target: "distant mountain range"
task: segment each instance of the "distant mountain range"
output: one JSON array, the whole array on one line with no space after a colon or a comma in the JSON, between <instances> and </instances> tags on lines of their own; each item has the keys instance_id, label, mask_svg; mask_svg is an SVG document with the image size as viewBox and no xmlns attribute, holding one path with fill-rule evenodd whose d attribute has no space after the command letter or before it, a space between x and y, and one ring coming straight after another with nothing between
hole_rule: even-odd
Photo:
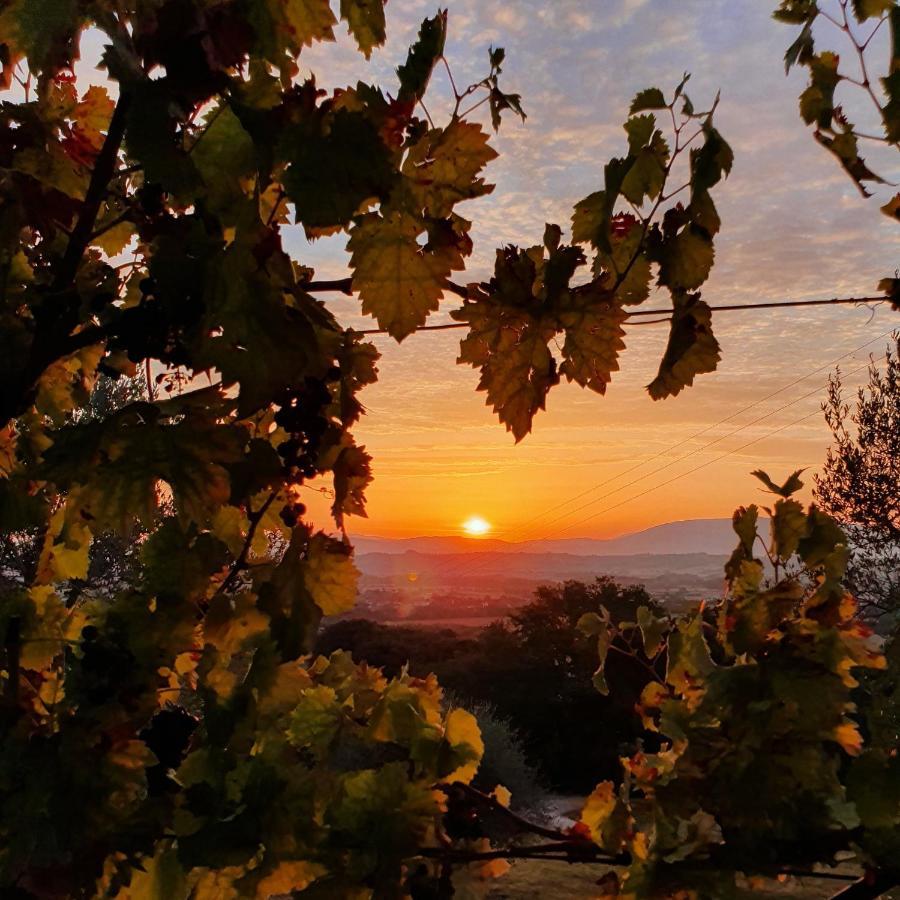
<instances>
[{"instance_id":1,"label":"distant mountain range","mask_svg":"<svg viewBox=\"0 0 900 900\"><path fill-rule=\"evenodd\" d=\"M400 539L360 536L352 538L358 554L404 554L410 552L429 554L543 554L550 553L580 556L607 556L691 554L700 553L718 556L730 554L737 542L731 519L717 518L688 520L668 523L609 539L592 539L584 538L533 540L514 542L491 538L441 537L419 537Z\"/></svg>"},{"instance_id":2,"label":"distant mountain range","mask_svg":"<svg viewBox=\"0 0 900 900\"><path fill-rule=\"evenodd\" d=\"M569 580L588 580L607 574L626 584L642 583L659 596L686 592L706 597L720 592L723 581L723 564L737 543L730 519L698 519L664 524L615 538L603 540L577 538L511 542L491 538L425 537L402 539L355 537L356 559L363 576L361 586L364 591L385 591L416 599L446 594L457 596L528 596L537 585Z\"/></svg>"}]
</instances>

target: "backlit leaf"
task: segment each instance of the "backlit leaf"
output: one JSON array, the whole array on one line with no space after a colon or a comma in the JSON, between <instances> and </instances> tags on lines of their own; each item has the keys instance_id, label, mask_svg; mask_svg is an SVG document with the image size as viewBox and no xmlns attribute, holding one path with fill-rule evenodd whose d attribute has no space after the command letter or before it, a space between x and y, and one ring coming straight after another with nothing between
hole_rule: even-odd
<instances>
[{"instance_id":1,"label":"backlit leaf","mask_svg":"<svg viewBox=\"0 0 900 900\"><path fill-rule=\"evenodd\" d=\"M393 213L386 219L376 214L365 215L351 231L349 243L354 289L360 294L363 312L375 317L379 324L400 342L426 321L428 314L437 309L445 281L457 263L449 252L428 252L416 241L424 230L416 219L406 213Z\"/></svg>"},{"instance_id":2,"label":"backlit leaf","mask_svg":"<svg viewBox=\"0 0 900 900\"><path fill-rule=\"evenodd\" d=\"M707 304L695 295L688 295L677 302L672 322L668 344L657 376L648 387L649 394L655 400L677 395L683 388L692 384L696 375L715 371L720 357L720 347L711 330L711 311Z\"/></svg>"},{"instance_id":3,"label":"backlit leaf","mask_svg":"<svg viewBox=\"0 0 900 900\"><path fill-rule=\"evenodd\" d=\"M433 69L444 50L447 26L447 15L445 10L432 17L424 20L420 28L417 42L411 47L405 63L398 68L397 72L400 82L399 100L407 102L414 102L422 98L427 88Z\"/></svg>"},{"instance_id":4,"label":"backlit leaf","mask_svg":"<svg viewBox=\"0 0 900 900\"><path fill-rule=\"evenodd\" d=\"M446 128L428 131L409 151L403 165L403 170L420 205L432 217L444 217L450 214L454 205L458 202L490 193L494 188L478 176L485 165L497 157L497 153L488 143L488 137L478 124L456 119Z\"/></svg>"},{"instance_id":5,"label":"backlit leaf","mask_svg":"<svg viewBox=\"0 0 900 900\"><path fill-rule=\"evenodd\" d=\"M350 609L355 603L358 579L360 574L353 562L350 550L341 542L319 533L310 540L304 573L304 582L312 598L324 615L336 615Z\"/></svg>"},{"instance_id":6,"label":"backlit leaf","mask_svg":"<svg viewBox=\"0 0 900 900\"><path fill-rule=\"evenodd\" d=\"M384 0L341 0L340 6L341 18L347 21L350 32L355 38L360 49L368 60L373 49L383 45L386 36L385 27Z\"/></svg>"}]
</instances>

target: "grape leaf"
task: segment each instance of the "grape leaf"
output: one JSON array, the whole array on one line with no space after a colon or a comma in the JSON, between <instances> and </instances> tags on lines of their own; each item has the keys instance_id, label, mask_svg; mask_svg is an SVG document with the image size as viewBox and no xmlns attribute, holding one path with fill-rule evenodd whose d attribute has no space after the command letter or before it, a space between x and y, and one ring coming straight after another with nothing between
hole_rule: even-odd
<instances>
[{"instance_id":1,"label":"grape leaf","mask_svg":"<svg viewBox=\"0 0 900 900\"><path fill-rule=\"evenodd\" d=\"M676 234L664 240L659 260L660 266L659 283L677 291L687 291L696 289L706 281L714 261L714 246L710 235L701 227L691 224Z\"/></svg>"},{"instance_id":2,"label":"grape leaf","mask_svg":"<svg viewBox=\"0 0 900 900\"><path fill-rule=\"evenodd\" d=\"M354 36L360 49L368 60L374 47L383 46L386 37L384 5L384 0L341 0L340 5L341 18L347 21L350 33Z\"/></svg>"},{"instance_id":3,"label":"grape leaf","mask_svg":"<svg viewBox=\"0 0 900 900\"><path fill-rule=\"evenodd\" d=\"M303 127L291 136L288 157L291 163L283 179L287 195L295 206L297 220L309 228L324 228L346 225L367 200L387 197L394 180L394 170L388 151L375 126L363 113L341 109L315 129Z\"/></svg>"},{"instance_id":4,"label":"grape leaf","mask_svg":"<svg viewBox=\"0 0 900 900\"><path fill-rule=\"evenodd\" d=\"M662 91L657 88L648 88L639 92L635 97L630 107L630 113L633 114L646 110L657 109L664 109L667 105Z\"/></svg>"},{"instance_id":5,"label":"grape leaf","mask_svg":"<svg viewBox=\"0 0 900 900\"><path fill-rule=\"evenodd\" d=\"M98 247L109 257L114 257L122 253L136 234L135 226L127 221L123 221L102 230L90 240L92 245Z\"/></svg>"},{"instance_id":6,"label":"grape leaf","mask_svg":"<svg viewBox=\"0 0 900 900\"><path fill-rule=\"evenodd\" d=\"M416 43L410 48L406 62L398 68L397 72L400 82L400 89L398 98L401 102L414 103L422 98L427 88L433 69L444 50L447 26L447 11L440 11L434 17L423 20Z\"/></svg>"},{"instance_id":7,"label":"grape leaf","mask_svg":"<svg viewBox=\"0 0 900 900\"><path fill-rule=\"evenodd\" d=\"M444 737L461 763L444 778L448 783L457 782L469 784L477 773L484 750L484 742L476 719L470 712L458 707L451 710L446 719L444 730Z\"/></svg>"},{"instance_id":8,"label":"grape leaf","mask_svg":"<svg viewBox=\"0 0 900 900\"><path fill-rule=\"evenodd\" d=\"M858 153L858 143L856 135L849 131L842 132L833 138L821 132L817 131L815 135L816 140L836 157L844 169L856 184L863 196L867 197L872 195L864 186L863 181L870 181L882 184L887 183L882 177L872 171Z\"/></svg>"},{"instance_id":9,"label":"grape leaf","mask_svg":"<svg viewBox=\"0 0 900 900\"><path fill-rule=\"evenodd\" d=\"M895 0L852 0L853 10L858 21L862 22L870 18L879 17L886 13L890 13L896 6Z\"/></svg>"},{"instance_id":10,"label":"grape leaf","mask_svg":"<svg viewBox=\"0 0 900 900\"><path fill-rule=\"evenodd\" d=\"M494 186L487 184L478 175L485 165L497 157L496 151L488 145L488 137L479 124L454 119L447 128L429 130L411 147L403 164L403 172L409 180L411 190L426 214L438 218L449 216L455 203L490 193Z\"/></svg>"},{"instance_id":11,"label":"grape leaf","mask_svg":"<svg viewBox=\"0 0 900 900\"><path fill-rule=\"evenodd\" d=\"M782 499L776 502L770 525L772 534L772 550L777 557L786 561L795 553L799 545L801 538L805 536L807 528L807 518L801 504L794 500Z\"/></svg>"},{"instance_id":12,"label":"grape leaf","mask_svg":"<svg viewBox=\"0 0 900 900\"><path fill-rule=\"evenodd\" d=\"M827 51L809 58L808 66L811 77L810 84L800 96L800 115L807 124L815 124L820 128L830 128L834 115L834 92L839 81L838 68L838 58L836 54Z\"/></svg>"},{"instance_id":13,"label":"grape leaf","mask_svg":"<svg viewBox=\"0 0 900 900\"><path fill-rule=\"evenodd\" d=\"M334 41L333 27L337 21L331 9L329 0L273 0L268 0L270 6L274 6L284 18L285 26L294 44L298 47L311 46L314 41Z\"/></svg>"},{"instance_id":14,"label":"grape leaf","mask_svg":"<svg viewBox=\"0 0 900 900\"><path fill-rule=\"evenodd\" d=\"M264 406L281 389L298 385L314 366L324 367L319 339L311 323L296 306L285 303L284 293L273 284L267 272L260 267L253 235L239 232L235 241L220 254L213 256L208 265L209 274L204 290L203 340L197 344L197 364L221 371L224 385L239 384L238 407L240 415L245 416Z\"/></svg>"},{"instance_id":15,"label":"grape leaf","mask_svg":"<svg viewBox=\"0 0 900 900\"><path fill-rule=\"evenodd\" d=\"M362 299L362 311L375 317L379 325L400 342L425 322L429 313L437 309L445 281L453 269L461 266L461 257L451 251L429 252L416 241L424 230L419 220L405 213L393 212L387 219L375 213L363 216L351 230L348 244L353 272L353 286Z\"/></svg>"},{"instance_id":16,"label":"grape leaf","mask_svg":"<svg viewBox=\"0 0 900 900\"><path fill-rule=\"evenodd\" d=\"M560 374L565 375L569 381L574 381L603 395L611 378L611 373L618 370L618 354L625 348L623 323L627 316L618 304L586 292L574 293L572 308L563 310L559 316L559 321L566 334L562 349L563 361L559 368Z\"/></svg>"},{"instance_id":17,"label":"grape leaf","mask_svg":"<svg viewBox=\"0 0 900 900\"><path fill-rule=\"evenodd\" d=\"M696 375L715 371L720 357L720 347L711 330L711 311L707 304L694 295L679 295L677 298L667 347L656 378L647 388L650 395L654 400L677 395L683 388L692 384Z\"/></svg>"},{"instance_id":18,"label":"grape leaf","mask_svg":"<svg viewBox=\"0 0 900 900\"><path fill-rule=\"evenodd\" d=\"M572 241L580 243L589 243L596 244L596 238L600 231L607 223L608 208L604 191L597 191L587 196L575 205L572 220Z\"/></svg>"},{"instance_id":19,"label":"grape leaf","mask_svg":"<svg viewBox=\"0 0 900 900\"><path fill-rule=\"evenodd\" d=\"M226 465L239 460L247 434L241 427L221 425L195 417L172 423L159 422L158 412L151 404L135 403L104 421L66 427L53 432L53 444L44 454L43 476L71 494L70 500L86 520L125 533L134 517L150 525L154 520L158 501L157 487L160 480L171 488L179 514L199 522L206 522L218 507L229 501L230 485Z\"/></svg>"},{"instance_id":20,"label":"grape leaf","mask_svg":"<svg viewBox=\"0 0 900 900\"><path fill-rule=\"evenodd\" d=\"M52 73L65 64L68 46L80 24L81 12L76 0L13 0L0 19L0 24L4 25L3 34L4 40L15 39L28 59L30 69L35 72Z\"/></svg>"},{"instance_id":21,"label":"grape leaf","mask_svg":"<svg viewBox=\"0 0 900 900\"><path fill-rule=\"evenodd\" d=\"M337 700L335 690L325 685L317 685L304 690L291 715L287 738L293 746L310 752L316 758L321 760L326 756L341 727L344 717L341 705Z\"/></svg>"},{"instance_id":22,"label":"grape leaf","mask_svg":"<svg viewBox=\"0 0 900 900\"><path fill-rule=\"evenodd\" d=\"M712 659L709 648L703 633L703 619L698 614L687 621L680 622L670 634L667 644L667 668L666 681L679 692L684 693L691 690L714 670L715 664Z\"/></svg>"},{"instance_id":23,"label":"grape leaf","mask_svg":"<svg viewBox=\"0 0 900 900\"><path fill-rule=\"evenodd\" d=\"M242 180L256 171L256 156L253 141L238 117L229 105L223 103L209 111L205 118L205 127L192 147L191 157L206 187L207 202L223 221L229 224L236 224L241 205L234 201L246 195L241 186Z\"/></svg>"},{"instance_id":24,"label":"grape leaf","mask_svg":"<svg viewBox=\"0 0 900 900\"><path fill-rule=\"evenodd\" d=\"M333 516L338 525L343 527L343 517L347 515L366 516L364 491L373 479L370 468L371 458L363 446L351 446L342 448L333 464L335 497L332 509Z\"/></svg>"},{"instance_id":25,"label":"grape leaf","mask_svg":"<svg viewBox=\"0 0 900 900\"><path fill-rule=\"evenodd\" d=\"M610 780L598 784L586 800L581 812L580 822L587 828L592 840L610 854L618 854L622 849L632 822L630 814L626 806L618 796L614 785Z\"/></svg>"},{"instance_id":26,"label":"grape leaf","mask_svg":"<svg viewBox=\"0 0 900 900\"><path fill-rule=\"evenodd\" d=\"M360 574L352 560L352 552L346 545L339 541L320 533L311 538L307 549L303 577L304 583L312 599L325 615L337 615L353 607L356 598L357 584Z\"/></svg>"},{"instance_id":27,"label":"grape leaf","mask_svg":"<svg viewBox=\"0 0 900 900\"><path fill-rule=\"evenodd\" d=\"M303 892L316 880L326 873L327 869L320 864L306 860L281 860L275 869L258 882L256 894L257 900L267 900L272 896L291 895L295 892Z\"/></svg>"},{"instance_id":28,"label":"grape leaf","mask_svg":"<svg viewBox=\"0 0 900 900\"><path fill-rule=\"evenodd\" d=\"M637 612L637 621L641 632L645 656L652 659L659 651L664 637L669 627L668 621L664 618L657 618L647 606L640 606Z\"/></svg>"},{"instance_id":29,"label":"grape leaf","mask_svg":"<svg viewBox=\"0 0 900 900\"><path fill-rule=\"evenodd\" d=\"M481 370L478 389L487 393L487 400L508 430L512 432L517 442L530 432L533 417L539 409L544 409L548 390L559 381L555 362L548 348L548 342L557 332L554 324L538 320L527 313L506 309L482 295L454 314L454 318L470 323L471 332L461 341L458 361L469 363Z\"/></svg>"}]
</instances>

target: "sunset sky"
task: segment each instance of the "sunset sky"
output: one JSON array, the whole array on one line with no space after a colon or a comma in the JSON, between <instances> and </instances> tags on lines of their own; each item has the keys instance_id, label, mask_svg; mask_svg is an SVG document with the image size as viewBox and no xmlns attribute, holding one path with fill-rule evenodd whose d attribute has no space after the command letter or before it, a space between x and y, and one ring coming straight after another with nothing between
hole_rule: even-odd
<instances>
[{"instance_id":1,"label":"sunset sky","mask_svg":"<svg viewBox=\"0 0 900 900\"><path fill-rule=\"evenodd\" d=\"M392 536L461 534L463 521L477 515L491 523L493 536L510 540L614 535L671 520L729 515L737 504L766 500L748 471L761 466L777 477L822 461L828 436L820 414L792 424L818 410L828 370L839 357L851 385L860 382L868 353L883 354L890 328L900 326L895 312L848 307L720 313L713 322L724 356L719 368L674 399L653 403L645 393L666 344L667 326L633 328L606 398L565 383L553 389L529 436L517 446L476 392L477 372L456 364L459 332L420 333L398 345L386 335L374 338L383 354L380 381L361 396L369 411L356 434L374 457L375 482L369 490L369 519L352 521L353 533ZM794 32L769 18L776 0L450 0L447 53L458 84L484 76L489 45L506 47L505 89L522 93L527 123L508 116L494 145L501 155L486 172L496 191L457 210L474 221L475 252L459 281L478 281L491 273L495 248L505 243L539 244L545 221L569 227L572 204L602 186L604 163L624 150L622 124L635 91L654 84L669 92L686 69L692 73L688 91L701 109L722 89L717 125L736 153L731 178L714 192L723 220L712 277L702 292L714 304L871 295L879 278L892 273L898 262L897 230L879 211L891 190L865 201L831 157L817 145L797 114L797 97L807 77L802 69L785 78L782 58ZM437 9L431 0L393 0L387 5L388 43L367 63L340 28L337 44L317 45L300 58L327 89L372 79L389 91L422 18ZM294 227L287 248L322 279L348 275L345 237L308 243ZM373 327L354 299L329 294L328 303L348 326ZM446 119L449 92L441 72L437 72L427 102L435 120ZM860 96L851 99L861 127L871 120ZM445 321L455 298L449 297L431 323ZM870 51L878 63L885 55L876 39ZM900 177L891 158L882 174ZM821 35L840 48L840 34Z\"/></svg>"},{"instance_id":2,"label":"sunset sky","mask_svg":"<svg viewBox=\"0 0 900 900\"><path fill-rule=\"evenodd\" d=\"M829 365L840 357L845 372L860 369L870 352L883 353L887 338L876 339L900 323L888 309L817 308L719 314L713 323L724 353L720 369L674 399L653 403L645 393L666 343L666 327L629 328L627 349L606 398L564 383L552 391L531 435L516 446L476 392L476 371L455 364L459 335L452 331L415 334L401 345L379 335L381 381L363 394L369 412L357 433L376 460L367 520L353 523L357 533L398 536L459 533L468 516L480 515L493 524L493 536L513 540L548 537L609 536L676 519L729 515L738 504L766 499L748 472L759 465L777 476L821 462L828 436L820 414L792 425L818 408ZM782 56L793 32L769 18L774 3L745 0L604 0L569 2L450 0L448 54L458 83L481 76L490 44L506 47L505 85L523 95L528 121L506 120L495 145L501 156L487 170L496 192L459 208L474 224L475 250L465 280L487 276L497 245L539 243L545 221L568 225L573 203L602 186L602 165L623 150L622 124L632 94L648 84L669 89L686 69L692 73L689 91L699 106L722 90L717 125L736 151L735 171L716 195L724 223L712 277L702 293L711 304L870 295L878 279L896 268L897 232L879 211L879 195L866 201L804 126L796 110L806 73L784 74ZM337 46L319 45L304 58L328 88L373 76L388 88L422 17L434 11L431 2L391 2L388 8L388 43L367 65L342 34ZM342 239L306 246L301 235L292 249L323 278L347 273ZM351 323L371 328L348 297L331 302ZM436 75L431 95L446 99L446 84ZM750 409L745 408L806 375L806 379ZM435 118L442 108L439 98L428 105Z\"/></svg>"}]
</instances>

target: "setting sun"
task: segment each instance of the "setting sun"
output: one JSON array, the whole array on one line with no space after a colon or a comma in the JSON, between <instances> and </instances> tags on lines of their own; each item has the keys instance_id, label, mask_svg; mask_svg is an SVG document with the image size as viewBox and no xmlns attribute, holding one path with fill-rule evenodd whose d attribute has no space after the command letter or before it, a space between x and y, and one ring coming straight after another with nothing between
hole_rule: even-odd
<instances>
[{"instance_id":1,"label":"setting sun","mask_svg":"<svg viewBox=\"0 0 900 900\"><path fill-rule=\"evenodd\" d=\"M474 536L481 536L487 534L491 529L490 523L480 516L472 516L463 523L463 529L467 535Z\"/></svg>"}]
</instances>

